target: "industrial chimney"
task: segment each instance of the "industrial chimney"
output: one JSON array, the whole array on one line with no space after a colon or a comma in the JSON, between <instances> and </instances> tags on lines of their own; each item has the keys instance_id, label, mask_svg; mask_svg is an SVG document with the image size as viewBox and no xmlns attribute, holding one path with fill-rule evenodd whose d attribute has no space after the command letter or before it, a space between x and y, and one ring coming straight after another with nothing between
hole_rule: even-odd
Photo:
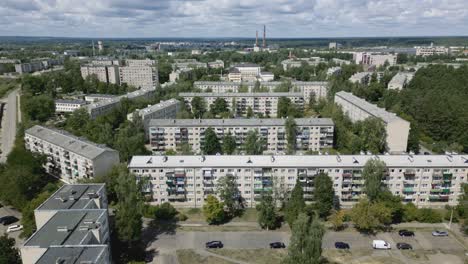
<instances>
[{"instance_id":1,"label":"industrial chimney","mask_svg":"<svg viewBox=\"0 0 468 264\"><path fill-rule=\"evenodd\" d=\"M263 47L265 50L266 46L266 25L264 25L263 38Z\"/></svg>"},{"instance_id":2,"label":"industrial chimney","mask_svg":"<svg viewBox=\"0 0 468 264\"><path fill-rule=\"evenodd\" d=\"M258 29L256 32L256 38L255 47L258 47Z\"/></svg>"}]
</instances>

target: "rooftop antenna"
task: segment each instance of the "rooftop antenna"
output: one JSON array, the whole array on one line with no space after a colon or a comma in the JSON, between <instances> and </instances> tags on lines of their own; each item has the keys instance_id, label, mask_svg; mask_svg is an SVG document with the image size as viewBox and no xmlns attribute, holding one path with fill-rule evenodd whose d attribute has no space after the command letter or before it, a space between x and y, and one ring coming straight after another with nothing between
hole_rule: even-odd
<instances>
[{"instance_id":1,"label":"rooftop antenna","mask_svg":"<svg viewBox=\"0 0 468 264\"><path fill-rule=\"evenodd\" d=\"M263 48L266 48L266 25L264 25L263 38Z\"/></svg>"}]
</instances>

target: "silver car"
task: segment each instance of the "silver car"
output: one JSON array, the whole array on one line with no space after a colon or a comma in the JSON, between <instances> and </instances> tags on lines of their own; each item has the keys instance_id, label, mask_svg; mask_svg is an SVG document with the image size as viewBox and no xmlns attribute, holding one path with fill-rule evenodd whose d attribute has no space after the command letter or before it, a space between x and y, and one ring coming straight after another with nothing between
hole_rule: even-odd
<instances>
[{"instance_id":1,"label":"silver car","mask_svg":"<svg viewBox=\"0 0 468 264\"><path fill-rule=\"evenodd\" d=\"M436 230L432 232L432 236L437 236L441 237L443 236L447 236L449 235L447 231L444 231Z\"/></svg>"}]
</instances>

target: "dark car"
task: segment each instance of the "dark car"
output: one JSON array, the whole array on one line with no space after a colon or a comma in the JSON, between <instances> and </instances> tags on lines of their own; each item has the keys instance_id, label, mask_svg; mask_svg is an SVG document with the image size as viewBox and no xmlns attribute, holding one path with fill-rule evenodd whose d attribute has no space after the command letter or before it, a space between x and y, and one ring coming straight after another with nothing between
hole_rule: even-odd
<instances>
[{"instance_id":1,"label":"dark car","mask_svg":"<svg viewBox=\"0 0 468 264\"><path fill-rule=\"evenodd\" d=\"M18 221L19 219L13 216L6 216L1 218L0 219L0 224L1 222L4 226L9 225Z\"/></svg>"},{"instance_id":2,"label":"dark car","mask_svg":"<svg viewBox=\"0 0 468 264\"><path fill-rule=\"evenodd\" d=\"M403 250L411 250L413 249L411 245L407 243L397 243L396 246L398 249Z\"/></svg>"},{"instance_id":3,"label":"dark car","mask_svg":"<svg viewBox=\"0 0 468 264\"><path fill-rule=\"evenodd\" d=\"M401 230L398 232L400 236L410 237L415 236L415 235L413 231L405 230Z\"/></svg>"},{"instance_id":4,"label":"dark car","mask_svg":"<svg viewBox=\"0 0 468 264\"><path fill-rule=\"evenodd\" d=\"M335 242L335 248L338 249L350 249L350 247L348 243L342 242Z\"/></svg>"},{"instance_id":5,"label":"dark car","mask_svg":"<svg viewBox=\"0 0 468 264\"><path fill-rule=\"evenodd\" d=\"M276 248L284 248L286 247L284 243L282 242L274 242L269 244L271 249Z\"/></svg>"},{"instance_id":6,"label":"dark car","mask_svg":"<svg viewBox=\"0 0 468 264\"><path fill-rule=\"evenodd\" d=\"M223 243L220 241L209 241L211 242L206 242L206 248L223 248Z\"/></svg>"}]
</instances>

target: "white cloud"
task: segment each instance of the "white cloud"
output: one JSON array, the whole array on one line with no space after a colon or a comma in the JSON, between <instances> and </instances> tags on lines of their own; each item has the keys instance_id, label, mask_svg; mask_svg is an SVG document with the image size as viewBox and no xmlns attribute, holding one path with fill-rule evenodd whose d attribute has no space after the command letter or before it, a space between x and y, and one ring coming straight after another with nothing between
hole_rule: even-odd
<instances>
[{"instance_id":1,"label":"white cloud","mask_svg":"<svg viewBox=\"0 0 468 264\"><path fill-rule=\"evenodd\" d=\"M261 30L263 24L267 24L269 37L325 37L370 36L443 35L464 35L468 30L468 6L465 0L282 0L107 0L3 0L0 9L0 35L25 35L110 37L253 37L256 30Z\"/></svg>"}]
</instances>

